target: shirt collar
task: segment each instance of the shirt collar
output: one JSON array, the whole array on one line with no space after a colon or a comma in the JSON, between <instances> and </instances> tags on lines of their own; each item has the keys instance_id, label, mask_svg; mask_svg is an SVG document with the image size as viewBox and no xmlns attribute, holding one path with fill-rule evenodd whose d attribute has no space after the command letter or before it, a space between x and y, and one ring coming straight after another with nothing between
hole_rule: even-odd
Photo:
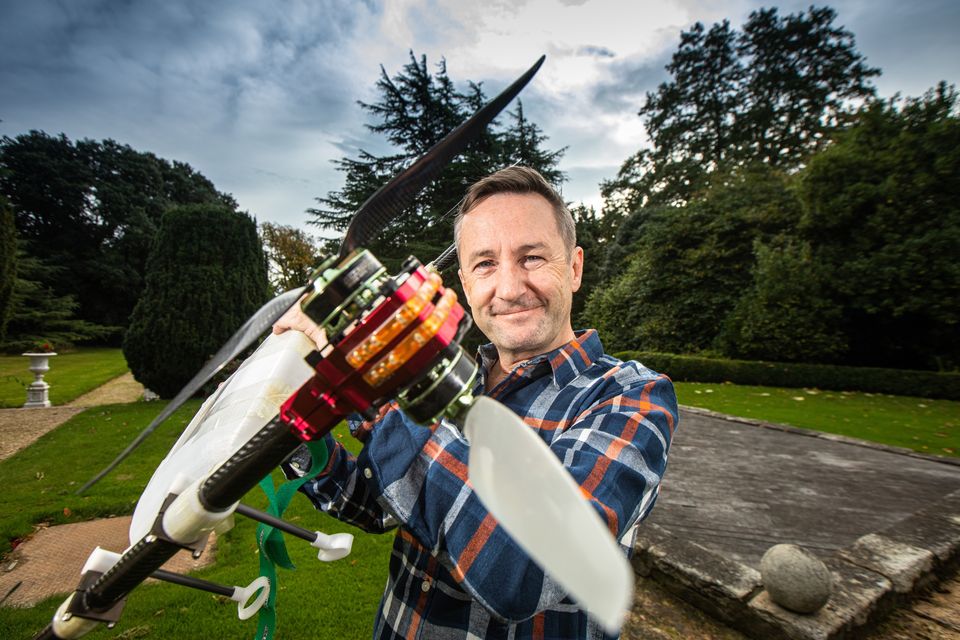
<instances>
[{"instance_id":1,"label":"shirt collar","mask_svg":"<svg viewBox=\"0 0 960 640\"><path fill-rule=\"evenodd\" d=\"M539 355L517 364L513 370L523 367L523 375L531 375L542 362L551 368L556 387L563 387L591 366L603 353L603 348L596 329L588 329L575 332L575 338L564 345L549 352ZM499 357L496 347L492 342L479 346L478 355L481 364L482 378L486 378L487 373Z\"/></svg>"}]
</instances>

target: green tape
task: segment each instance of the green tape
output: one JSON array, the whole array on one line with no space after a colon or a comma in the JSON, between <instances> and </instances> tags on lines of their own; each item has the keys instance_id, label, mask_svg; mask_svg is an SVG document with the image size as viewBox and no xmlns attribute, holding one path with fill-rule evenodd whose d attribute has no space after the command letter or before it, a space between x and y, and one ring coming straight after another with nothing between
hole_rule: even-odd
<instances>
[{"instance_id":1,"label":"green tape","mask_svg":"<svg viewBox=\"0 0 960 640\"><path fill-rule=\"evenodd\" d=\"M271 585L268 599L260 610L255 640L272 640L276 627L276 611L275 604L277 592L277 565L289 570L296 569L288 554L282 532L274 527L261 523L257 529L257 540L259 552L260 575L266 577ZM307 446L310 451L312 460L311 468L304 476L285 482L275 491L271 474L264 477L259 484L268 499L267 513L280 518L299 488L320 473L328 462L328 450L323 440L307 442Z\"/></svg>"}]
</instances>

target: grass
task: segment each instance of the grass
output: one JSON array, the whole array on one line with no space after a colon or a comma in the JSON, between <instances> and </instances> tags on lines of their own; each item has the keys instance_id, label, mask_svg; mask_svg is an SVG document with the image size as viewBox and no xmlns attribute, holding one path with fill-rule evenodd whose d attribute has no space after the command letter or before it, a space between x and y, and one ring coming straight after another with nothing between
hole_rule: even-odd
<instances>
[{"instance_id":1,"label":"grass","mask_svg":"<svg viewBox=\"0 0 960 640\"><path fill-rule=\"evenodd\" d=\"M680 403L733 415L774 422L906 448L922 453L960 457L960 402L857 392L842 392L711 383L675 383Z\"/></svg>"},{"instance_id":2,"label":"grass","mask_svg":"<svg viewBox=\"0 0 960 640\"><path fill-rule=\"evenodd\" d=\"M121 350L114 348L83 348L73 352L61 354L50 358L50 370L43 378L51 385L49 395L53 405L62 405L98 387L108 381L127 372L127 366ZM29 359L23 356L0 356L0 407L21 407L26 400L26 387L34 380L34 376L28 369Z\"/></svg>"},{"instance_id":3,"label":"grass","mask_svg":"<svg viewBox=\"0 0 960 640\"><path fill-rule=\"evenodd\" d=\"M0 542L4 551L10 548L9 541L29 534L35 522L63 523L81 521L103 516L132 513L136 501L153 472L200 404L193 400L171 417L125 462L83 496L74 495L75 489L112 459L160 410L158 402L99 407L80 414L0 465L0 485L5 488L0 510ZM298 571L279 570L278 636L287 639L369 637L386 576L393 535L368 535L316 511L303 496L296 496L284 517L314 531L354 533L355 541L351 555L336 563L319 563L315 550L299 540L288 538L288 549ZM129 598L119 625L113 632L96 630L89 637L134 638L218 638L251 637L256 629L256 620L238 621L234 602L166 583L139 587ZM226 585L247 585L259 573L255 536L256 524L238 516L235 528L219 538L216 565L193 574ZM0 637L30 637L44 627L65 596L57 596L28 609L0 608ZM259 490L252 491L243 501L260 509L266 506ZM63 586L71 589L80 576L67 576ZM335 433L346 442L350 440L343 426ZM64 452L82 452L80 458L68 459ZM283 481L277 472L275 482Z\"/></svg>"}]
</instances>

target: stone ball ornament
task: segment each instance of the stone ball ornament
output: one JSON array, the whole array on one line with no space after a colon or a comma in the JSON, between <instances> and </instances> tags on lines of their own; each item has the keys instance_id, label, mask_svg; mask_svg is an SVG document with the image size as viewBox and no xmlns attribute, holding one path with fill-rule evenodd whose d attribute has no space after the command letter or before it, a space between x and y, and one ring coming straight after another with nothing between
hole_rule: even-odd
<instances>
[{"instance_id":1,"label":"stone ball ornament","mask_svg":"<svg viewBox=\"0 0 960 640\"><path fill-rule=\"evenodd\" d=\"M816 612L826 604L833 590L833 576L823 561L810 552L794 544L778 544L767 550L761 559L760 571L763 584L770 597L777 604L795 613L808 614Z\"/></svg>"}]
</instances>

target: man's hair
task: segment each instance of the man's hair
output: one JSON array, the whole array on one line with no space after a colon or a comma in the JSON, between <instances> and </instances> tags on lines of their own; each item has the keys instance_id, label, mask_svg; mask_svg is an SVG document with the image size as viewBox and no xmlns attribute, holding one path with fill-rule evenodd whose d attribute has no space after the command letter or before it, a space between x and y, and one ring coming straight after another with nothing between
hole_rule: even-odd
<instances>
[{"instance_id":1,"label":"man's hair","mask_svg":"<svg viewBox=\"0 0 960 640\"><path fill-rule=\"evenodd\" d=\"M576 244L576 235L575 224L571 213L561 197L550 183L536 170L528 167L511 166L483 178L470 186L460 206L454 222L454 235L455 243L459 250L460 234L463 218L474 208L487 198L496 194L506 193L525 194L537 194L545 198L551 206L562 239L566 250L571 256Z\"/></svg>"}]
</instances>

